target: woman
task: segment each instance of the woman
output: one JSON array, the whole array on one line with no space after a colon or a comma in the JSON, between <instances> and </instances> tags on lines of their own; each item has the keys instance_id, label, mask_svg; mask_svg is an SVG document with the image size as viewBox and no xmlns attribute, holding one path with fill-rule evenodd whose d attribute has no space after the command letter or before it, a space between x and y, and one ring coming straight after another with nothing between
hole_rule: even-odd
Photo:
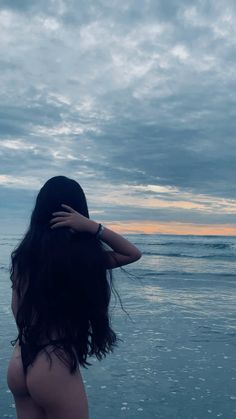
<instances>
[{"instance_id":1,"label":"woman","mask_svg":"<svg viewBox=\"0 0 236 419\"><path fill-rule=\"evenodd\" d=\"M8 369L8 385L14 396L18 419L88 419L89 415L86 395L79 367L90 365L87 358L93 354L100 360L112 351L118 339L111 327L109 315L109 304L112 286L111 269L134 262L142 256L136 247L123 237L89 218L87 203L83 190L77 182L66 177L57 176L48 180L38 194L27 233L12 255L11 279L12 283L12 309L18 329L18 335ZM104 242L109 246L109 251L105 247Z\"/></svg>"}]
</instances>

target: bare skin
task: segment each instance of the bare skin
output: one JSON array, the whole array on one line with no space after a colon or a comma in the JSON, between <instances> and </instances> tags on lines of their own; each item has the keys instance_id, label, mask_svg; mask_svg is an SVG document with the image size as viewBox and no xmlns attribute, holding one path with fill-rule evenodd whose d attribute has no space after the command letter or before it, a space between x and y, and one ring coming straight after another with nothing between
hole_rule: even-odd
<instances>
[{"instance_id":1,"label":"bare skin","mask_svg":"<svg viewBox=\"0 0 236 419\"><path fill-rule=\"evenodd\" d=\"M35 419L46 419L46 415L42 408L36 404L36 403L32 398L27 387L26 380L24 375L22 363L21 358L21 351L19 345L15 345L11 359L8 366L7 380L9 388L13 394L15 402L17 414L18 419L30 418Z\"/></svg>"},{"instance_id":2,"label":"bare skin","mask_svg":"<svg viewBox=\"0 0 236 419\"><path fill-rule=\"evenodd\" d=\"M51 353L52 361L52 365L50 369L49 360L44 352L39 353L33 365L28 368L26 378L24 374L21 358L20 348L18 344L14 349L12 357L9 364L7 378L9 387L13 394L15 402L18 419L89 419L87 398L82 378L80 371L73 375L69 371L69 370L58 358L55 354Z\"/></svg>"},{"instance_id":3,"label":"bare skin","mask_svg":"<svg viewBox=\"0 0 236 419\"><path fill-rule=\"evenodd\" d=\"M68 369L47 346L47 350L50 350L52 361L52 366L50 369L50 363L45 352L41 351L38 355L32 366L28 367L26 377L24 374L20 346L16 343L8 367L7 378L8 386L14 397L18 419L89 419L87 398L81 374L79 369L75 375L71 375ZM18 302L17 291L13 287L12 294L12 302L11 306L14 317L16 317Z\"/></svg>"},{"instance_id":4,"label":"bare skin","mask_svg":"<svg viewBox=\"0 0 236 419\"><path fill-rule=\"evenodd\" d=\"M28 367L27 376L24 375L21 357L21 348L17 344L13 351L12 357L9 363L7 379L9 387L13 394L16 406L17 414L17 419L89 419L89 414L87 398L80 370L72 375L69 370L58 358L54 353L51 353L52 361L52 368L45 353L41 351L36 358L32 366ZM137 247L120 235L105 227L101 236L101 240L108 244L112 250L107 252L107 269L111 269L134 262L141 257L141 253ZM99 224L92 220L85 217L66 205L62 204L66 211L60 211L52 214L51 228L67 227L74 231L85 231L95 234ZM16 291L13 288L12 297L12 311L16 318L18 304Z\"/></svg>"}]
</instances>

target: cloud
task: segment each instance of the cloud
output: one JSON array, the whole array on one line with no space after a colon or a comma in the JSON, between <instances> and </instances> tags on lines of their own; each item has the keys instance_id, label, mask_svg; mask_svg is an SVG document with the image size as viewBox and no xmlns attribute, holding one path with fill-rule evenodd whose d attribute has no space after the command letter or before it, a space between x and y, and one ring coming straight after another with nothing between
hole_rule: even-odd
<instances>
[{"instance_id":1,"label":"cloud","mask_svg":"<svg viewBox=\"0 0 236 419\"><path fill-rule=\"evenodd\" d=\"M53 175L63 173L76 178L85 185L94 202L103 205L99 188L109 191L106 200L112 214L122 195L124 186L129 187L125 202L132 201L132 208L120 208L123 219L129 216L148 217L195 222L211 222L212 216L220 222L228 222L234 212L236 189L234 184L236 143L235 134L235 39L236 8L233 1L228 0L223 4L218 0L211 3L184 1L130 0L126 2L56 0L42 1L2 1L0 9L1 70L0 89L1 95L0 118L0 186L35 188ZM150 185L165 189L164 204L155 198L150 198ZM112 188L117 191L117 202L112 201ZM204 203L196 203L199 197L204 195ZM150 208L150 199L156 200L154 207Z\"/></svg>"}]
</instances>

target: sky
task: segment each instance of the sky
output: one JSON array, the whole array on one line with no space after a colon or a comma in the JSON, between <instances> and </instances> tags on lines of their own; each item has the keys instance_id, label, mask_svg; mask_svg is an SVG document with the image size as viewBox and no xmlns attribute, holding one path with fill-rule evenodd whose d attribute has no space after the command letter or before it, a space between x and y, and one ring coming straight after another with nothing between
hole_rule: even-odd
<instances>
[{"instance_id":1,"label":"sky","mask_svg":"<svg viewBox=\"0 0 236 419\"><path fill-rule=\"evenodd\" d=\"M0 214L2 225L21 229L27 223L39 189L51 176L64 175L79 181L86 194L91 218L121 233L138 233L236 235L236 141L235 137L236 119L236 4L234 0L194 0L67 0L0 0Z\"/></svg>"}]
</instances>

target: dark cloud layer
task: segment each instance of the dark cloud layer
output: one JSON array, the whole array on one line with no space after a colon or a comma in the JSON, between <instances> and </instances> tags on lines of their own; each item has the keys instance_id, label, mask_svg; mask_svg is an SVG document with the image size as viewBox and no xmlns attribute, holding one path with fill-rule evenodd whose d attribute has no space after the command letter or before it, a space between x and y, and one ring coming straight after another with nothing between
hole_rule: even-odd
<instances>
[{"instance_id":1,"label":"dark cloud layer","mask_svg":"<svg viewBox=\"0 0 236 419\"><path fill-rule=\"evenodd\" d=\"M15 187L35 189L49 177L62 171L86 184L93 204L100 199L96 192L100 184L107 185L108 200L112 216L118 202L109 202L109 197L113 192L113 186L119 190L119 185L130 185L130 195L147 201L147 206L131 211L127 201L127 210L120 208L120 219L146 217L152 219L212 223L231 222L235 209L229 208L236 198L236 188L234 180L236 173L235 157L236 153L235 131L236 127L235 64L236 7L234 1L181 1L131 0L125 2L102 0L78 1L72 0L6 1L0 3L0 37L1 41L0 80L1 103L0 108L0 183L4 189L16 179ZM132 189L138 185L155 185L175 189L179 192L173 196L177 202L177 208L158 208L158 204L151 204L146 193ZM210 210L178 207L187 192L189 202L202 194L208 197ZM210 200L219 200L218 206L226 199L225 213L213 211ZM162 194L162 201L169 201L166 192Z\"/></svg>"}]
</instances>

